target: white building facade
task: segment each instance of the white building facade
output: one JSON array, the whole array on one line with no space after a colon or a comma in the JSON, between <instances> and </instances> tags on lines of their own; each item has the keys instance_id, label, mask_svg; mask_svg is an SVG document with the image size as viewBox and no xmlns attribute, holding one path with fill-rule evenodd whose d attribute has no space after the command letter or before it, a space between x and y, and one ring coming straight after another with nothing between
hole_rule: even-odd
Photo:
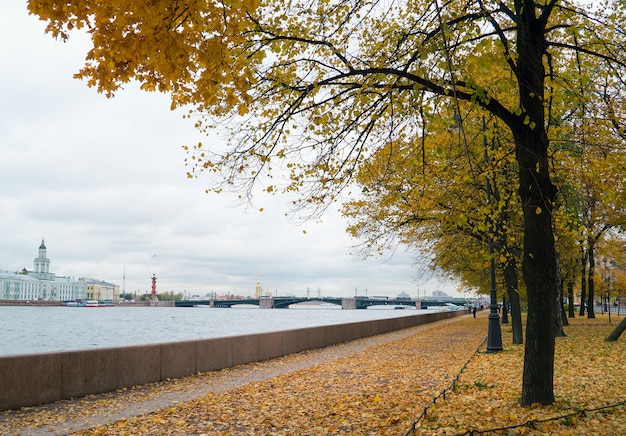
<instances>
[{"instance_id":1,"label":"white building facade","mask_svg":"<svg viewBox=\"0 0 626 436\"><path fill-rule=\"evenodd\" d=\"M34 271L29 271L25 268L19 272L0 271L0 300L31 300L60 301L94 299L115 301L119 300L119 286L99 280L58 276L50 272L50 260L47 256L47 250L43 238L38 251L38 256L34 260Z\"/></svg>"}]
</instances>

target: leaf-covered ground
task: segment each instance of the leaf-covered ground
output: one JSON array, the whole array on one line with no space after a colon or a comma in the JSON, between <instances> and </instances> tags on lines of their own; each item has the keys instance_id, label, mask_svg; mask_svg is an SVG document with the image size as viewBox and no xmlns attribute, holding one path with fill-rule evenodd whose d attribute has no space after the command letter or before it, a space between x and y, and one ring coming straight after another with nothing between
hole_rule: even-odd
<instances>
[{"instance_id":1,"label":"leaf-covered ground","mask_svg":"<svg viewBox=\"0 0 626 436\"><path fill-rule=\"evenodd\" d=\"M453 393L447 396L445 401L438 402L417 425L416 434L448 435L463 434L470 430L481 431L497 428L510 427L493 434L525 435L626 435L626 335L615 342L603 341L621 319L612 314L612 325L608 324L606 313L593 319L581 318L569 319L570 325L565 327L567 337L557 338L556 345L554 388L556 403L549 407L520 407L521 379L523 360L523 345L511 345L510 327L503 326L503 343L505 351L493 354L478 354L470 363L460 378Z\"/></svg>"},{"instance_id":2,"label":"leaf-covered ground","mask_svg":"<svg viewBox=\"0 0 626 436\"><path fill-rule=\"evenodd\" d=\"M252 383L240 388L219 394L214 394L148 415L113 424L88 432L101 435L120 434L318 434L397 434L405 432L423 404L427 403L459 371L459 364L469 359L484 337L484 322L473 320L449 323L420 334L368 349L340 359L327 362L269 380Z\"/></svg>"},{"instance_id":3,"label":"leaf-covered ground","mask_svg":"<svg viewBox=\"0 0 626 436\"><path fill-rule=\"evenodd\" d=\"M575 318L566 329L567 338L557 338L557 358L555 378L556 405L549 407L519 407L523 346L510 344L510 326L502 326L504 352L492 354L483 353L488 320L484 311L476 320L469 316L446 321L430 328L418 329L409 336L356 351L340 358L320 359L312 366L216 392L153 412L85 430L77 434L108 435L228 435L232 434L253 435L404 435L415 425L414 434L461 434L505 427L499 434L626 435L625 383L626 379L626 337L612 344L603 341L612 328L601 314L597 319ZM119 392L93 402L92 412L128 406L141 395L149 395L154 387L144 391ZM214 377L227 379L232 369L163 384L173 393L185 391L185 385L214 382ZM7 426L21 419L54 420L54 408L33 414L14 413L0 425L0 433L4 434ZM306 358L306 353L280 359L280 365L290 366ZM80 420L88 419L89 411L82 408ZM617 403L623 405L595 411L591 410ZM439 397L433 407L428 407L435 397ZM251 366L260 369L266 362ZM417 420L428 406L425 416Z\"/></svg>"}]
</instances>

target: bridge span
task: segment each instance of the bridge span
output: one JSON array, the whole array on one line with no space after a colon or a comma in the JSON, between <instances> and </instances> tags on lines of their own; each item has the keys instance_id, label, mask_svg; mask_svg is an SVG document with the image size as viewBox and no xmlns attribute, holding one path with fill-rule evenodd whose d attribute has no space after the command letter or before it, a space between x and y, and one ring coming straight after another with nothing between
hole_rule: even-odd
<instances>
[{"instance_id":1,"label":"bridge span","mask_svg":"<svg viewBox=\"0 0 626 436\"><path fill-rule=\"evenodd\" d=\"M200 307L223 308L230 308L237 305L255 305L261 308L266 308L287 309L290 305L312 302L317 302L337 305L342 307L342 309L366 309L371 306L379 306L383 305L401 307L418 307L419 302L409 299L399 298L401 299L375 299L347 297L340 298L330 297L317 298L297 297L278 297L266 296L258 299L254 298L246 299L218 299L212 298L208 300L182 300L174 302L176 307Z\"/></svg>"}]
</instances>

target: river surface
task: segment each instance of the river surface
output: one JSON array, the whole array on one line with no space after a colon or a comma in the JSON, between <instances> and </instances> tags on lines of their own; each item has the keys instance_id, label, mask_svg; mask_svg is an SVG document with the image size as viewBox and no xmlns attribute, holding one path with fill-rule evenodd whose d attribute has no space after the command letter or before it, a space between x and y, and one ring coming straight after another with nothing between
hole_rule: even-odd
<instances>
[{"instance_id":1,"label":"river surface","mask_svg":"<svg viewBox=\"0 0 626 436\"><path fill-rule=\"evenodd\" d=\"M395 310L391 308L359 310L341 310L339 306L324 308L261 309L255 308L188 308L166 307L112 307L100 308L68 307L35 307L0 306L0 356L155 343L229 336L353 322L407 316L430 311L413 309Z\"/></svg>"}]
</instances>

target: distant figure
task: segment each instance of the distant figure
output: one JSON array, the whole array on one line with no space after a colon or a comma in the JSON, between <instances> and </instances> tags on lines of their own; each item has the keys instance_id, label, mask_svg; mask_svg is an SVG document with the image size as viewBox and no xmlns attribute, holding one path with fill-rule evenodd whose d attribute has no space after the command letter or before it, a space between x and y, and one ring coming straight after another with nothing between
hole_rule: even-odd
<instances>
[{"instance_id":1,"label":"distant figure","mask_svg":"<svg viewBox=\"0 0 626 436\"><path fill-rule=\"evenodd\" d=\"M472 313L474 318L476 318L476 313L477 309L475 304L472 308Z\"/></svg>"}]
</instances>

